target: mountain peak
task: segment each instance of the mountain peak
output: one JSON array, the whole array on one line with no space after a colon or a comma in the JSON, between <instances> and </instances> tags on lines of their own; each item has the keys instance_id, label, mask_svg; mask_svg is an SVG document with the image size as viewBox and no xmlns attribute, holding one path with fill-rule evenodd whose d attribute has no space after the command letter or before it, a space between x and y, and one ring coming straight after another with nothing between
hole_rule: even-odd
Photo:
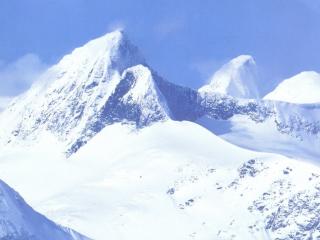
<instances>
[{"instance_id":1,"label":"mountain peak","mask_svg":"<svg viewBox=\"0 0 320 240\"><path fill-rule=\"evenodd\" d=\"M264 99L269 100L286 101L284 102L299 103L301 104L306 103L320 103L320 98L319 94L320 90L320 74L314 71L304 71L290 78L284 80L271 92L264 97Z\"/></svg>"},{"instance_id":2,"label":"mountain peak","mask_svg":"<svg viewBox=\"0 0 320 240\"><path fill-rule=\"evenodd\" d=\"M140 101L148 95L155 94L152 92L156 91L156 87L154 82L153 79L152 73L148 67L141 65L136 65L136 66L126 69L123 74L124 76L130 74L133 78L133 79L137 79L133 85L131 90L132 92L130 96L128 92L124 97L124 99L129 99L132 101Z\"/></svg>"},{"instance_id":3,"label":"mountain peak","mask_svg":"<svg viewBox=\"0 0 320 240\"><path fill-rule=\"evenodd\" d=\"M256 65L254 60L252 56L248 55L240 55L230 61L221 68L212 76L209 84L202 87L198 90L202 93L218 93L240 98L256 98L259 96L256 84Z\"/></svg>"},{"instance_id":4,"label":"mountain peak","mask_svg":"<svg viewBox=\"0 0 320 240\"><path fill-rule=\"evenodd\" d=\"M114 47L116 47L122 43L125 42L129 41L128 37L127 36L124 32L123 30L115 30L117 31L110 32L103 35L99 37L92 40L91 40L81 47L76 49L81 49L86 48L95 51L102 51L110 49Z\"/></svg>"},{"instance_id":5,"label":"mountain peak","mask_svg":"<svg viewBox=\"0 0 320 240\"><path fill-rule=\"evenodd\" d=\"M60 61L59 65L65 65L68 69L70 62L77 64L81 64L84 62L92 61L96 61L100 58L110 58L110 61L122 59L122 61L125 57L127 61L131 62L136 61L136 63L145 62L138 49L138 48L131 43L128 37L123 30L116 30L116 31L109 33L97 38L90 41L80 47L75 49L72 53L66 56ZM126 65L122 67L127 67Z\"/></svg>"},{"instance_id":6,"label":"mountain peak","mask_svg":"<svg viewBox=\"0 0 320 240\"><path fill-rule=\"evenodd\" d=\"M241 55L237 57L236 57L230 61L230 63L237 67L242 67L242 66L247 64L251 65L255 65L255 61L253 57L250 55Z\"/></svg>"}]
</instances>

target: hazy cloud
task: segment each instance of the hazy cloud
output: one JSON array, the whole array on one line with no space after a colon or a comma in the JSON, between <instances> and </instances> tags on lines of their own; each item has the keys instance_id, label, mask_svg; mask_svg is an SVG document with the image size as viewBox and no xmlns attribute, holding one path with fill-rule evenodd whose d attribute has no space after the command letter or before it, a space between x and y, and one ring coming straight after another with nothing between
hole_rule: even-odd
<instances>
[{"instance_id":1,"label":"hazy cloud","mask_svg":"<svg viewBox=\"0 0 320 240\"><path fill-rule=\"evenodd\" d=\"M220 69L227 61L226 59L221 60L213 59L207 59L205 60L197 61L190 65L190 69L195 71L199 74L201 79L202 79L202 83L198 83L201 84L207 84L210 80L210 79L216 71Z\"/></svg>"},{"instance_id":2,"label":"hazy cloud","mask_svg":"<svg viewBox=\"0 0 320 240\"><path fill-rule=\"evenodd\" d=\"M164 38L174 33L175 33L184 28L186 23L184 18L180 17L181 18L174 18L166 19L161 22L155 27L155 31L159 36L160 37Z\"/></svg>"},{"instance_id":3,"label":"hazy cloud","mask_svg":"<svg viewBox=\"0 0 320 240\"><path fill-rule=\"evenodd\" d=\"M7 63L0 60L0 96L13 96L19 94L27 89L37 78L43 71L47 69L48 66L44 63L41 60L37 55L33 54L27 54L13 62Z\"/></svg>"},{"instance_id":4,"label":"hazy cloud","mask_svg":"<svg viewBox=\"0 0 320 240\"><path fill-rule=\"evenodd\" d=\"M120 20L116 20L118 21L114 21L110 23L107 27L107 31L110 32L117 30L124 30L125 28L125 23L122 21Z\"/></svg>"}]
</instances>

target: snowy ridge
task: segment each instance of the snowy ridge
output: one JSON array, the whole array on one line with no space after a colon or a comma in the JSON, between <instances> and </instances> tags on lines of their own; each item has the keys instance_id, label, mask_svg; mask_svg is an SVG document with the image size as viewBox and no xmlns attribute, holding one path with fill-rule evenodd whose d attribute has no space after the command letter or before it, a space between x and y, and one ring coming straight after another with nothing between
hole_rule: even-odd
<instances>
[{"instance_id":1,"label":"snowy ridge","mask_svg":"<svg viewBox=\"0 0 320 240\"><path fill-rule=\"evenodd\" d=\"M128 69L123 73L123 79L130 79L134 80L131 88L122 98L122 102L139 105L141 113L142 121L142 125L148 125L147 121L154 121L155 119L148 119L149 117L153 118L154 112L155 112L159 119L169 119L169 110L166 104L166 101L153 78L154 78L153 74L150 69L142 65L139 65Z\"/></svg>"},{"instance_id":2,"label":"snowy ridge","mask_svg":"<svg viewBox=\"0 0 320 240\"><path fill-rule=\"evenodd\" d=\"M75 152L97 133L107 125L117 122L128 122L133 123L138 127L143 127L155 122L170 118L182 120L187 116L196 119L193 112L199 102L192 102L198 99L198 93L190 89L176 86L163 80L145 64L136 47L132 45L122 32L117 31L92 41L63 58L59 63L48 70L33 86L30 90L15 101L4 113L0 121L0 125L6 125L6 129L1 129L0 139L4 144L21 143L27 142L47 133L54 135L60 142L64 142L68 154Z\"/></svg>"},{"instance_id":3,"label":"snowy ridge","mask_svg":"<svg viewBox=\"0 0 320 240\"><path fill-rule=\"evenodd\" d=\"M120 31L115 31L95 40L93 40L64 57L59 63L48 70L33 86L29 91L17 99L5 110L0 118L0 125L6 125L0 131L0 141L4 144L21 144L40 139L42 135L51 135L64 145L64 150L69 156L77 151L106 126L119 122L132 124L139 128L143 128L156 122L170 119L180 121L185 120L199 122L204 118L228 121L237 116L242 116L246 117L255 124L273 121L268 126L282 134L287 135L294 139L308 140L315 144L319 142L320 127L318 106L283 104L276 101L245 99L257 96L254 73L255 62L251 56L244 55L237 57L221 68L215 75L211 84L205 86L198 91L171 83L163 79L147 65L136 47L132 45L125 34Z\"/></svg>"},{"instance_id":4,"label":"snowy ridge","mask_svg":"<svg viewBox=\"0 0 320 240\"><path fill-rule=\"evenodd\" d=\"M256 82L257 78L255 69L256 65L254 60L251 56L247 55L242 55L233 59L214 74L211 79L209 84L202 87L198 90L202 93L216 93L228 95L239 98L258 98L259 94L257 89Z\"/></svg>"},{"instance_id":5,"label":"snowy ridge","mask_svg":"<svg viewBox=\"0 0 320 240\"><path fill-rule=\"evenodd\" d=\"M320 103L320 74L313 71L307 72L302 72L296 75L291 78L284 80L271 92L263 98L267 100L272 100L288 102L300 104Z\"/></svg>"},{"instance_id":6,"label":"snowy ridge","mask_svg":"<svg viewBox=\"0 0 320 240\"><path fill-rule=\"evenodd\" d=\"M240 100L228 97L210 96L205 99L202 104L205 108L204 114L196 120L196 122L234 144L254 150L268 152L274 152L286 155L285 156L318 159L320 153L319 149L320 141L320 124L319 120L320 112L320 105L302 105L273 101Z\"/></svg>"},{"instance_id":7,"label":"snowy ridge","mask_svg":"<svg viewBox=\"0 0 320 240\"><path fill-rule=\"evenodd\" d=\"M50 240L89 240L89 239L70 229L59 226L54 223L43 216L37 213L29 206L25 202L18 193L13 190L6 184L0 180L0 239L20 240L24 239L29 240L41 240L45 239Z\"/></svg>"},{"instance_id":8,"label":"snowy ridge","mask_svg":"<svg viewBox=\"0 0 320 240\"><path fill-rule=\"evenodd\" d=\"M96 117L89 119L86 129L88 129L88 134L84 133L76 139L75 143L71 147L68 154L70 155L75 152L81 147L97 133L101 131L105 126L119 122L124 122L135 125L138 128L146 127L152 123L169 119L170 112L169 111L165 100L155 83L154 77L150 69L142 65L137 65L124 71L120 80L114 91L103 107L97 113Z\"/></svg>"}]
</instances>

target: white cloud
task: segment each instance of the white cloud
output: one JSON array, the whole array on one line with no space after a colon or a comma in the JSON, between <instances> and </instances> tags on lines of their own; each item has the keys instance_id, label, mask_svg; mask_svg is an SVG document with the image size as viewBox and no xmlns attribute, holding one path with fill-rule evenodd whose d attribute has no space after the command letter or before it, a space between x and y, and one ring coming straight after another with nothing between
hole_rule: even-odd
<instances>
[{"instance_id":1,"label":"white cloud","mask_svg":"<svg viewBox=\"0 0 320 240\"><path fill-rule=\"evenodd\" d=\"M44 63L41 60L37 55L33 54L27 54L13 62L7 63L0 60L0 96L13 96L19 94L27 89L38 77L43 71L47 69L48 66Z\"/></svg>"}]
</instances>

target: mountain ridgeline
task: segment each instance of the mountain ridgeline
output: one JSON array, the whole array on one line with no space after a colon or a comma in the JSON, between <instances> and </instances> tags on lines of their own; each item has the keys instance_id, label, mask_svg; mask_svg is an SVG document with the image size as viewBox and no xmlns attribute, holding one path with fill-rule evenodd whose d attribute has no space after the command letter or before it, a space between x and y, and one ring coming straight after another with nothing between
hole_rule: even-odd
<instances>
[{"instance_id":1,"label":"mountain ridgeline","mask_svg":"<svg viewBox=\"0 0 320 240\"><path fill-rule=\"evenodd\" d=\"M214 120L229 120L236 116L244 116L249 121L257 124L270 120L279 133L288 135L293 138L302 139L311 137L316 142L320 133L320 123L317 119L320 114L320 104L295 104L269 100L258 99L255 83L246 66L252 66L255 62L248 56L240 58L223 67L213 79L218 78L220 84L211 84L202 88L198 91L187 87L179 86L165 80L148 65L137 49L122 31L115 31L97 39L93 40L64 57L59 63L53 66L37 80L27 92L14 100L0 115L0 123L8 127L0 130L0 140L4 145L18 143L38 139L40 135L48 132L64 143L67 156L77 151L106 126L118 122L132 124L139 128L147 127L152 123L169 119L180 121L186 120L196 122L203 117ZM223 76L223 74L231 74L231 76ZM246 77L250 80L247 85ZM225 86L227 91L221 90ZM245 97L257 97L252 99Z\"/></svg>"},{"instance_id":2,"label":"mountain ridgeline","mask_svg":"<svg viewBox=\"0 0 320 240\"><path fill-rule=\"evenodd\" d=\"M88 240L90 239L76 232L71 229L60 226L35 211L26 203L22 197L5 183L0 180L0 239L5 240L55 240L59 239L64 240Z\"/></svg>"}]
</instances>

